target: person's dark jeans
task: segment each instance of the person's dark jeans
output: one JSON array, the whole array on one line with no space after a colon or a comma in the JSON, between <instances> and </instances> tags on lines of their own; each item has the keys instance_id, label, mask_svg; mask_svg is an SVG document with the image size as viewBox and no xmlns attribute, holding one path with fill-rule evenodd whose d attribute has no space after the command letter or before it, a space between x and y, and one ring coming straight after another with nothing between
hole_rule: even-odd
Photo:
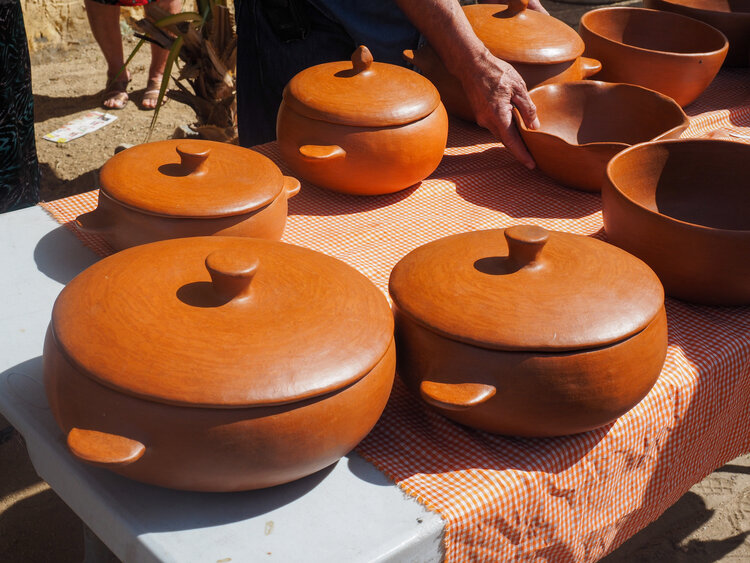
<instances>
[{"instance_id":1,"label":"person's dark jeans","mask_svg":"<svg viewBox=\"0 0 750 563\"><path fill-rule=\"evenodd\" d=\"M303 0L298 1L310 27L305 38L287 42L280 40L274 32L264 14L261 0L235 0L238 38L237 69L237 93L239 141L242 146L247 147L271 141L276 139L276 119L284 87L293 76L307 67L327 62L349 59L357 46L344 29Z\"/></svg>"}]
</instances>

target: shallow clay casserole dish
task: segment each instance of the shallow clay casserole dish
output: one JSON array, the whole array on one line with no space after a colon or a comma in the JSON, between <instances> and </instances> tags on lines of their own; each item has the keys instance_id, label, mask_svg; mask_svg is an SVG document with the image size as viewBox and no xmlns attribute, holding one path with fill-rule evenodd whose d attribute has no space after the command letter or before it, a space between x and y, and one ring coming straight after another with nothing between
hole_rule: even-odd
<instances>
[{"instance_id":1,"label":"shallow clay casserole dish","mask_svg":"<svg viewBox=\"0 0 750 563\"><path fill-rule=\"evenodd\" d=\"M590 192L600 192L605 177L606 165L615 154L634 144L657 139L676 138L689 126L689 119L676 102L663 94L630 84L614 84L597 81L579 81L541 86L530 91L529 95L536 107L541 126L537 130L528 129L515 109L516 122L524 142L539 168L549 176L566 186Z\"/></svg>"},{"instance_id":2,"label":"shallow clay casserole dish","mask_svg":"<svg viewBox=\"0 0 750 563\"><path fill-rule=\"evenodd\" d=\"M295 75L285 88L277 120L278 145L283 159L296 174L317 186L341 192L359 195L377 195L395 192L416 184L431 174L441 161L447 141L448 119L439 94L429 80L406 68L374 61L368 49L362 46L355 51L351 61L332 62L310 67Z\"/></svg>"},{"instance_id":3,"label":"shallow clay casserole dish","mask_svg":"<svg viewBox=\"0 0 750 563\"><path fill-rule=\"evenodd\" d=\"M300 190L299 180L284 175L270 159L252 150L224 143L194 140L168 140L139 145L118 153L107 161L100 171L100 191L97 209L78 217L77 224L81 230L100 235L116 250L165 239L209 235L243 236L279 240L284 230L287 214L287 200Z\"/></svg>"},{"instance_id":4,"label":"shallow clay casserole dish","mask_svg":"<svg viewBox=\"0 0 750 563\"><path fill-rule=\"evenodd\" d=\"M647 262L659 276L668 295L692 302L714 305L750 305L750 146L738 142L704 139L653 142L634 146L613 158L607 169L607 178L602 191L603 221L609 240Z\"/></svg>"},{"instance_id":5,"label":"shallow clay casserole dish","mask_svg":"<svg viewBox=\"0 0 750 563\"><path fill-rule=\"evenodd\" d=\"M172 488L200 491L232 491L267 487L297 479L330 465L354 447L373 427L388 400L395 369L392 316L385 297L368 279L340 261L304 248L271 241L236 237L201 237L163 241L121 251L91 266L66 286L54 306L43 357L45 386L52 411L75 457L133 479Z\"/></svg>"},{"instance_id":6,"label":"shallow clay casserole dish","mask_svg":"<svg viewBox=\"0 0 750 563\"><path fill-rule=\"evenodd\" d=\"M527 225L501 230L479 231L446 237L420 247L403 258L393 270L389 285L395 318L399 373L411 390L444 416L474 428L502 434L524 436L553 436L582 432L607 424L633 407L647 394L658 377L666 355L667 331L663 289L656 275L644 263L616 247L588 237L550 231Z\"/></svg>"}]
</instances>

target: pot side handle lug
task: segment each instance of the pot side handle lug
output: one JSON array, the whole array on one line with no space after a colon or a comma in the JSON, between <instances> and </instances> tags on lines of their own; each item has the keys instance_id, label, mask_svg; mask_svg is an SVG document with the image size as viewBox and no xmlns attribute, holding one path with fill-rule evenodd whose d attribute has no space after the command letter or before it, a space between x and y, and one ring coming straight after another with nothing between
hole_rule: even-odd
<instances>
[{"instance_id":1,"label":"pot side handle lug","mask_svg":"<svg viewBox=\"0 0 750 563\"><path fill-rule=\"evenodd\" d=\"M284 176L283 188L286 193L287 199L291 198L299 193L301 186L300 180L290 176Z\"/></svg>"},{"instance_id":2,"label":"pot side handle lug","mask_svg":"<svg viewBox=\"0 0 750 563\"><path fill-rule=\"evenodd\" d=\"M67 435L67 445L74 456L83 461L95 465L107 467L115 467L128 465L140 459L145 451L145 445L135 440L103 432L73 428Z\"/></svg>"},{"instance_id":3,"label":"pot side handle lug","mask_svg":"<svg viewBox=\"0 0 750 563\"><path fill-rule=\"evenodd\" d=\"M105 234L110 231L111 223L107 214L107 213L98 208L92 211L79 215L75 221L76 227L82 232L90 234Z\"/></svg>"},{"instance_id":4,"label":"pot side handle lug","mask_svg":"<svg viewBox=\"0 0 750 563\"><path fill-rule=\"evenodd\" d=\"M594 75L599 72L602 68L602 63L596 59L591 58L587 57L581 57L581 62L582 74L584 79L588 78Z\"/></svg>"},{"instance_id":5,"label":"pot side handle lug","mask_svg":"<svg viewBox=\"0 0 750 563\"><path fill-rule=\"evenodd\" d=\"M346 157L346 151L338 145L304 145L299 148L300 154L307 159L312 160L330 160Z\"/></svg>"},{"instance_id":6,"label":"pot side handle lug","mask_svg":"<svg viewBox=\"0 0 750 563\"><path fill-rule=\"evenodd\" d=\"M496 388L491 385L476 383L442 383L425 380L420 383L420 394L426 402L434 406L448 410L462 410L482 404L492 398L496 392Z\"/></svg>"}]
</instances>

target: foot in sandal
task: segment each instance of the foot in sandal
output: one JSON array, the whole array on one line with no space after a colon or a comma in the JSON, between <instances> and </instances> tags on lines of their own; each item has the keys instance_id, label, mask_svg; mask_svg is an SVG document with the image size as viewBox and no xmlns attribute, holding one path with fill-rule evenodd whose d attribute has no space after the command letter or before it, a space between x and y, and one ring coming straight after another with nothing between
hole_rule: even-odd
<instances>
[{"instance_id":1,"label":"foot in sandal","mask_svg":"<svg viewBox=\"0 0 750 563\"><path fill-rule=\"evenodd\" d=\"M149 79L141 101L141 108L147 110L152 110L156 108L161 84L161 77L155 79L153 78ZM161 104L164 105L167 100L166 93Z\"/></svg>"},{"instance_id":2,"label":"foot in sandal","mask_svg":"<svg viewBox=\"0 0 750 563\"><path fill-rule=\"evenodd\" d=\"M130 75L127 73L113 81L109 80L102 99L102 104L104 108L116 110L123 109L126 105L128 101L127 87L130 80Z\"/></svg>"}]
</instances>

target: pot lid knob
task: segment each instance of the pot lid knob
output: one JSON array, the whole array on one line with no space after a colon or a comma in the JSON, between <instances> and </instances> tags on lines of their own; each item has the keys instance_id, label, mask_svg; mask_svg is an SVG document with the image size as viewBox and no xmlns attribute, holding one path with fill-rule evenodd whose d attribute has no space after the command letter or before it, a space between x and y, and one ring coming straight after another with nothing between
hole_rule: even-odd
<instances>
[{"instance_id":1,"label":"pot lid knob","mask_svg":"<svg viewBox=\"0 0 750 563\"><path fill-rule=\"evenodd\" d=\"M536 265L539 261L539 256L549 237L549 232L545 229L536 225L519 225L505 229L504 234L508 245L509 253L509 261L518 269Z\"/></svg>"},{"instance_id":2,"label":"pot lid knob","mask_svg":"<svg viewBox=\"0 0 750 563\"><path fill-rule=\"evenodd\" d=\"M202 145L189 143L184 143L176 146L176 150L181 159L181 166L186 173L196 175L205 173L206 169L206 162L211 150Z\"/></svg>"},{"instance_id":3,"label":"pot lid knob","mask_svg":"<svg viewBox=\"0 0 750 563\"><path fill-rule=\"evenodd\" d=\"M361 44L354 52L351 57L354 73L358 74L369 70L374 60L370 50L365 46Z\"/></svg>"},{"instance_id":4,"label":"pot lid knob","mask_svg":"<svg viewBox=\"0 0 750 563\"><path fill-rule=\"evenodd\" d=\"M522 12L527 9L528 5L528 0L511 0L508 2L507 9L500 15L503 17L512 17Z\"/></svg>"},{"instance_id":5,"label":"pot lid knob","mask_svg":"<svg viewBox=\"0 0 750 563\"><path fill-rule=\"evenodd\" d=\"M215 251L208 255L205 260L206 267L211 277L213 287L219 297L226 301L243 300L251 295L251 283L257 271L259 260L255 257L251 257L244 253L222 249Z\"/></svg>"}]
</instances>

